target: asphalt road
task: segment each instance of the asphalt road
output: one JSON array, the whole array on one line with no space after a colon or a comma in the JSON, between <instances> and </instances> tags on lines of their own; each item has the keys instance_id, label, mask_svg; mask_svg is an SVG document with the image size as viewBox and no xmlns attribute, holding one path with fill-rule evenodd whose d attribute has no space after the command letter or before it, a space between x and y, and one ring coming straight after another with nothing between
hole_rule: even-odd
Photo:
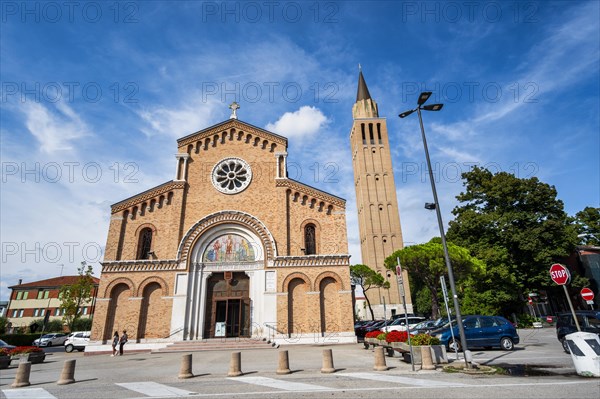
<instances>
[{"instance_id":1,"label":"asphalt road","mask_svg":"<svg viewBox=\"0 0 600 399\"><path fill-rule=\"evenodd\" d=\"M521 342L513 352L505 352L500 350L472 351L475 363L502 366L511 373L503 375L476 375L443 372L440 367L434 371L412 371L411 365L397 358L386 358L389 371L373 371L374 356L372 350L365 350L362 344L322 346L316 345L297 345L283 346L278 350L243 350L241 356L242 377L227 378L231 355L231 351L193 352L193 379L178 379L182 353L140 354L126 354L122 357L98 356L83 356L82 352L66 353L52 347L44 364L32 365L30 378L31 386L23 388L11 388L17 369L16 364L0 373L0 394L2 398L68 399L197 397L206 398L359 398L503 398L600 398L600 380L576 376L570 355L564 353L551 328L536 330L520 330ZM76 359L75 384L56 385L66 359ZM322 354L324 348L332 348L336 373L321 374ZM291 374L277 376L278 351L288 349ZM449 354L449 359L454 360L454 354Z\"/></svg>"}]
</instances>

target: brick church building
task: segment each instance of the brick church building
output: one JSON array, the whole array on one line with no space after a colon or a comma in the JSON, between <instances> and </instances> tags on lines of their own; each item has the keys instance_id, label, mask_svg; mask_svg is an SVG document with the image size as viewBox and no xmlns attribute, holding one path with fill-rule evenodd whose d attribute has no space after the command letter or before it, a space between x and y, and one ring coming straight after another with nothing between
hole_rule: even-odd
<instances>
[{"instance_id":1,"label":"brick church building","mask_svg":"<svg viewBox=\"0 0 600 399\"><path fill-rule=\"evenodd\" d=\"M230 119L177 140L176 171L174 179L112 205L110 222L92 334L92 341L108 343L114 330L127 330L131 341L143 344L228 337L273 338L278 342L312 343L334 339L338 342L355 342L345 212L345 200L287 177L286 164L288 142L286 138L237 119L237 106L234 102Z\"/></svg>"},{"instance_id":2,"label":"brick church building","mask_svg":"<svg viewBox=\"0 0 600 399\"><path fill-rule=\"evenodd\" d=\"M98 345L109 342L114 331L127 330L130 340L140 347L165 345L171 342L223 338L269 338L281 343L354 342L353 311L344 199L289 178L287 172L287 138L239 120L237 114L238 105L233 102L231 118L177 140L176 170L174 179L112 205L111 216L91 338ZM385 119L380 117L360 71L356 103L353 108L354 123L350 136L355 174L362 258L373 269L383 272L383 259L403 245ZM400 310L397 289L386 292L388 306ZM379 311L381 297L371 299Z\"/></svg>"}]
</instances>

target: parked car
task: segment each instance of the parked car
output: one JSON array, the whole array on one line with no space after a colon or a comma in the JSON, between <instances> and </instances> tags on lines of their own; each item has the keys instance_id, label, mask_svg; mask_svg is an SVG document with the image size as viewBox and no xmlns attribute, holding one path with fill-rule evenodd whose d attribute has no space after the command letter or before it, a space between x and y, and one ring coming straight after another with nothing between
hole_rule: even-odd
<instances>
[{"instance_id":1,"label":"parked car","mask_svg":"<svg viewBox=\"0 0 600 399\"><path fill-rule=\"evenodd\" d=\"M499 316L490 316L472 315L463 317L462 321L468 348L477 347L490 348L497 347L506 350L513 350L515 344L518 344L520 340L515 327L506 318ZM441 344L446 346L450 350L462 350L458 327L456 323L452 323L452 331L454 335L454 340L450 331L450 324L448 323L441 328L433 331L430 334L440 339Z\"/></svg>"},{"instance_id":2,"label":"parked car","mask_svg":"<svg viewBox=\"0 0 600 399\"><path fill-rule=\"evenodd\" d=\"M437 320L426 320L419 323L410 328L412 334L429 333L429 332L434 330L435 329L441 327L435 323L437 323L439 319Z\"/></svg>"},{"instance_id":3,"label":"parked car","mask_svg":"<svg viewBox=\"0 0 600 399\"><path fill-rule=\"evenodd\" d=\"M563 313L558 315L556 325L557 338L561 343L565 352L570 353L567 343L564 336L578 331L574 321L572 313L568 313ZM600 311L593 311L576 311L577 320L582 331L595 333L600 336Z\"/></svg>"},{"instance_id":4,"label":"parked car","mask_svg":"<svg viewBox=\"0 0 600 399\"><path fill-rule=\"evenodd\" d=\"M13 349L17 346L11 345L2 340L0 340L0 348L4 348L9 350L11 349Z\"/></svg>"},{"instance_id":5,"label":"parked car","mask_svg":"<svg viewBox=\"0 0 600 399\"><path fill-rule=\"evenodd\" d=\"M384 328L385 332L396 331L406 331L406 318L400 317L394 320L386 326ZM407 317L409 329L412 330L418 324L426 320L424 317L415 316Z\"/></svg>"},{"instance_id":6,"label":"parked car","mask_svg":"<svg viewBox=\"0 0 600 399\"><path fill-rule=\"evenodd\" d=\"M91 331L77 331L79 332L74 332L70 334L64 343L65 351L69 353L74 350L83 351L88 344L89 344Z\"/></svg>"},{"instance_id":7,"label":"parked car","mask_svg":"<svg viewBox=\"0 0 600 399\"><path fill-rule=\"evenodd\" d=\"M69 335L62 333L48 333L50 334L45 334L41 337L33 341L33 346L44 346L63 345Z\"/></svg>"},{"instance_id":8,"label":"parked car","mask_svg":"<svg viewBox=\"0 0 600 399\"><path fill-rule=\"evenodd\" d=\"M377 325L382 321L380 320L371 320L360 326L356 328L355 329L355 335L360 339L364 338L364 337L371 327Z\"/></svg>"}]
</instances>

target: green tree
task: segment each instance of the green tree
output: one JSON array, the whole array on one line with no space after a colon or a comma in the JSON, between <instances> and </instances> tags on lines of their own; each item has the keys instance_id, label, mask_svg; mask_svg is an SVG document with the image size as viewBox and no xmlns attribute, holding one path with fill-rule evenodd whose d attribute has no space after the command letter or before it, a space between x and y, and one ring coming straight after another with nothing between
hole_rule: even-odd
<instances>
[{"instance_id":1,"label":"green tree","mask_svg":"<svg viewBox=\"0 0 600 399\"><path fill-rule=\"evenodd\" d=\"M431 314L432 318L436 318L440 316L440 276L447 276L447 268L445 260L443 247L441 243L441 239L436 237L431 240L427 243L407 247L396 251L385 260L385 267L391 270L395 270L397 259L399 257L402 268L406 270L413 281L420 281L430 291L431 309ZM448 251L454 274L456 280L468 281L467 276L473 273L480 274L485 271L485 266L483 262L471 256L468 250L448 242Z\"/></svg>"},{"instance_id":2,"label":"green tree","mask_svg":"<svg viewBox=\"0 0 600 399\"><path fill-rule=\"evenodd\" d=\"M501 287L505 301L504 312L514 311L518 312L527 292L545 289L550 280L548 270L552 263L569 254L577 242L577 234L576 229L563 209L563 203L556 198L557 194L555 187L541 182L535 177L524 179L505 172L493 173L483 168L475 167L470 171L462 174L466 189L456 197L462 203L452 211L456 218L449 223L447 237L454 243L468 248L474 256L484 261L487 268L487 281L479 281L484 289L478 293L472 291L471 296L474 300L489 300L491 294L485 293L495 287Z\"/></svg>"},{"instance_id":3,"label":"green tree","mask_svg":"<svg viewBox=\"0 0 600 399\"><path fill-rule=\"evenodd\" d=\"M93 321L91 317L87 317L89 318L79 318L73 322L73 331L87 331L91 330Z\"/></svg>"},{"instance_id":4,"label":"green tree","mask_svg":"<svg viewBox=\"0 0 600 399\"><path fill-rule=\"evenodd\" d=\"M5 334L7 329L8 323L8 318L3 316L1 317L0 318L0 334Z\"/></svg>"},{"instance_id":5,"label":"green tree","mask_svg":"<svg viewBox=\"0 0 600 399\"><path fill-rule=\"evenodd\" d=\"M73 331L74 324L81 316L81 308L92 301L92 293L94 286L94 282L92 276L93 270L91 265L87 265L85 260L78 269L79 278L75 283L61 287L59 294L59 298L61 298L61 309L64 313L63 320L69 327L70 331Z\"/></svg>"},{"instance_id":6,"label":"green tree","mask_svg":"<svg viewBox=\"0 0 600 399\"><path fill-rule=\"evenodd\" d=\"M369 310L373 321L375 319L371 304L368 295L365 293L372 288L382 288L389 289L390 285L380 273L363 264L350 265L350 272L351 278L355 283L361 287L366 299Z\"/></svg>"},{"instance_id":7,"label":"green tree","mask_svg":"<svg viewBox=\"0 0 600 399\"><path fill-rule=\"evenodd\" d=\"M62 332L63 330L63 323L61 320L55 319L53 320L49 320L45 327L44 326L43 332L47 333L48 332ZM34 324L37 324L39 328L36 332L40 333L41 331L42 333L42 328L44 325L44 320L45 319L41 318L40 319L36 319L29 323L29 327L30 326Z\"/></svg>"},{"instance_id":8,"label":"green tree","mask_svg":"<svg viewBox=\"0 0 600 399\"><path fill-rule=\"evenodd\" d=\"M586 245L592 245L596 246L600 245L600 208L587 207L576 214L575 221L577 227L577 231L581 239L580 242Z\"/></svg>"}]
</instances>

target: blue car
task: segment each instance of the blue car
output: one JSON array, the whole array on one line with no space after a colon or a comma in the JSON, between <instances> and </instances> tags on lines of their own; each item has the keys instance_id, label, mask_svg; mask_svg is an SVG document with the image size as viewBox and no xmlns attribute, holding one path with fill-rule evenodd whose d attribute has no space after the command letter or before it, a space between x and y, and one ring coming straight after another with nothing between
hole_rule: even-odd
<instances>
[{"instance_id":1,"label":"blue car","mask_svg":"<svg viewBox=\"0 0 600 399\"><path fill-rule=\"evenodd\" d=\"M514 345L519 343L520 339L514 326L505 318L498 316L489 316L473 315L463 317L463 326L468 347L499 348L509 351L514 349ZM449 324L444 325L442 328L432 331L430 334L440 339L442 345L446 346L448 350L462 350L458 328L455 320L452 324L454 339L452 337Z\"/></svg>"}]
</instances>

